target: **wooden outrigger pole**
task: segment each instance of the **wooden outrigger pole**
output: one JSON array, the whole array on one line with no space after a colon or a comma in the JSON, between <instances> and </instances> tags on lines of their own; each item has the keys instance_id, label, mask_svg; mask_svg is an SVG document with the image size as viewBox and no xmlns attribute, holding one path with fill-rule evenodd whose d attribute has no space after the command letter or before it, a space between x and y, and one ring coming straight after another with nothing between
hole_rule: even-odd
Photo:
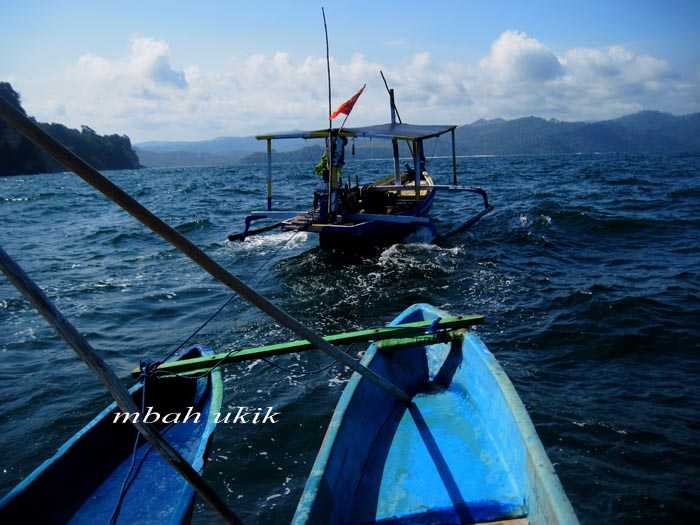
<instances>
[{"instance_id":1,"label":"wooden outrigger pole","mask_svg":"<svg viewBox=\"0 0 700 525\"><path fill-rule=\"evenodd\" d=\"M39 312L97 376L113 397L121 410L126 413L139 413L138 409L129 393L112 370L97 353L89 343L61 313L43 292L7 253L0 246L0 268L10 281L34 306ZM180 453L149 424L144 423L136 418L131 422L145 439L151 444L172 467L186 479L203 500L215 510L226 523L241 524L240 520L235 514ZM0 97L0 105L5 103Z\"/></svg>"}]
</instances>

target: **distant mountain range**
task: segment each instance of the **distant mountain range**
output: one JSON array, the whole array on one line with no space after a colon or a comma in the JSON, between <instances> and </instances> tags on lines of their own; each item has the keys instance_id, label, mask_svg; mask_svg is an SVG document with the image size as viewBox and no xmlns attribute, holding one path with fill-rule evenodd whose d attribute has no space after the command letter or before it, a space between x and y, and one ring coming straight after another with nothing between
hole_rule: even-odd
<instances>
[{"instance_id":1,"label":"distant mountain range","mask_svg":"<svg viewBox=\"0 0 700 525\"><path fill-rule=\"evenodd\" d=\"M457 129L456 137L460 154L527 154L616 152L637 153L659 153L700 152L700 113L680 116L654 111L644 111L611 120L592 122L564 122L533 117L529 117L512 120L481 120Z\"/></svg>"},{"instance_id":2,"label":"distant mountain range","mask_svg":"<svg viewBox=\"0 0 700 525\"><path fill-rule=\"evenodd\" d=\"M567 122L531 117L508 120L503 119L481 120L459 127L456 131L457 155L552 154L610 152L663 154L683 152L700 153L700 113L679 116L655 111L643 111L614 119L595 122ZM257 141L252 137L226 137L206 141L190 142L148 142L134 146L143 166L221 165L239 163L256 163L265 161L264 142ZM273 141L275 160L310 160L319 158L321 146L300 139ZM371 143L357 140L356 156L360 158L382 158L391 156L390 143L375 140ZM449 155L451 151L449 137L426 141L425 150L428 155Z\"/></svg>"},{"instance_id":3,"label":"distant mountain range","mask_svg":"<svg viewBox=\"0 0 700 525\"><path fill-rule=\"evenodd\" d=\"M135 149L143 165L147 167L209 165L215 166L233 164L237 163L252 153L259 152L265 152L265 142L258 141L253 137L220 137L215 139L189 142L185 141L153 141L136 144ZM275 142L275 148L277 152L290 152L304 147L306 143L302 138Z\"/></svg>"}]
</instances>

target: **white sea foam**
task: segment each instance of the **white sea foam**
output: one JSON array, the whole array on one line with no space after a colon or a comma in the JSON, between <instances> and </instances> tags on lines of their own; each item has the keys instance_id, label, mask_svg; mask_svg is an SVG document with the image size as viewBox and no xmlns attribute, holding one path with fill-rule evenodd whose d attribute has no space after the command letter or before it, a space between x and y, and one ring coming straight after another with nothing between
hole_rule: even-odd
<instances>
[{"instance_id":1,"label":"white sea foam","mask_svg":"<svg viewBox=\"0 0 700 525\"><path fill-rule=\"evenodd\" d=\"M289 250L297 248L307 242L310 236L309 232L275 232L248 237L245 241L227 241L228 246L234 251L240 253L247 253L254 252L260 254L266 254L278 249Z\"/></svg>"}]
</instances>

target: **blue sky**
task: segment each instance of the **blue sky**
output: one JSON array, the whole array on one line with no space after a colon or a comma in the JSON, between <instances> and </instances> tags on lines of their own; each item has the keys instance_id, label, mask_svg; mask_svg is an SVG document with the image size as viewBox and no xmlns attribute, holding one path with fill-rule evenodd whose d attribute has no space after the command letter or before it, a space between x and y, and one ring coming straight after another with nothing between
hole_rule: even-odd
<instances>
[{"instance_id":1,"label":"blue sky","mask_svg":"<svg viewBox=\"0 0 700 525\"><path fill-rule=\"evenodd\" d=\"M367 81L368 87L353 116L357 124L384 119L385 101L376 70L383 67L397 91L403 114L417 122L439 121L461 123L481 118L515 117L533 114L566 120L609 118L640 109L658 109L679 113L700 111L700 37L700 2L592 1L582 2L411 2L326 2L334 67L334 105L341 102ZM291 127L319 127L323 117L323 39L319 2L110 2L66 1L42 2L4 0L0 5L0 79L9 80L21 94L27 110L41 119L61 121L71 125L87 124L101 132L125 132L136 141L151 139L196 139Z\"/></svg>"}]
</instances>

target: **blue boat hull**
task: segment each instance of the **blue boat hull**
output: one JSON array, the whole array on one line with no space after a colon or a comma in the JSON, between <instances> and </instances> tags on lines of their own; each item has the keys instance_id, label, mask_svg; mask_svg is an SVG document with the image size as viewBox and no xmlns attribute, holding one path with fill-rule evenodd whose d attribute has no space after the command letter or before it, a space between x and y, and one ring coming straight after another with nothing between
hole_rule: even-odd
<instances>
[{"instance_id":1,"label":"blue boat hull","mask_svg":"<svg viewBox=\"0 0 700 525\"><path fill-rule=\"evenodd\" d=\"M414 396L410 407L402 404L372 383L354 374L339 401L294 517L294 524L388 523L397 524L457 524L526 518L530 524L575 524L577 519L517 393L496 360L476 335L467 333L462 344L442 344L384 352L371 345L362 362ZM413 305L390 324L435 319L446 314L428 305Z\"/></svg>"},{"instance_id":2,"label":"blue boat hull","mask_svg":"<svg viewBox=\"0 0 700 525\"><path fill-rule=\"evenodd\" d=\"M114 423L114 416L119 411L113 402L0 501L0 523L109 523L122 490L122 486L131 467L136 431L130 423ZM161 415L177 412L186 413L188 407L201 414L199 420L173 424L160 428L162 434L198 472L202 472L207 447L215 425L214 416L221 409L223 388L221 372L217 369L208 376L196 380L184 378L154 380L147 385L145 407L151 406ZM132 477L119 508L117 523L132 524L179 524L189 518L194 497L193 490L182 477L163 460L158 452L141 438L133 459ZM176 358L180 359L212 354L211 350L203 346L194 346ZM140 383L129 389L137 406L141 406L143 387Z\"/></svg>"},{"instance_id":3,"label":"blue boat hull","mask_svg":"<svg viewBox=\"0 0 700 525\"><path fill-rule=\"evenodd\" d=\"M319 245L323 249L350 251L358 251L410 241L430 243L436 237L436 229L432 222L419 224L386 222L378 220L351 225L327 225L319 233ZM400 214L406 216L427 217L432 206L436 191L430 191L427 197L421 201L416 207Z\"/></svg>"}]
</instances>

